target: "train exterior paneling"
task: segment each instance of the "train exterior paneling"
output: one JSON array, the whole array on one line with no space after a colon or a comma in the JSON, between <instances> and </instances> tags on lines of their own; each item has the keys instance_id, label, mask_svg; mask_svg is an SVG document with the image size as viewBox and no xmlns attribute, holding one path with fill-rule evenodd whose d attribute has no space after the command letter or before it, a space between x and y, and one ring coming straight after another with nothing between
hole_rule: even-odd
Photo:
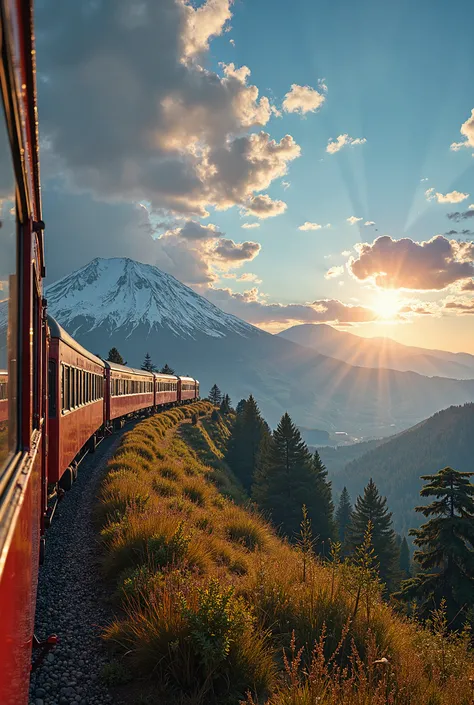
<instances>
[{"instance_id":1,"label":"train exterior paneling","mask_svg":"<svg viewBox=\"0 0 474 705\"><path fill-rule=\"evenodd\" d=\"M178 402L186 402L191 401L197 399L199 394L198 388L199 383L192 378L188 377L179 377L178 390Z\"/></svg>"},{"instance_id":2,"label":"train exterior paneling","mask_svg":"<svg viewBox=\"0 0 474 705\"><path fill-rule=\"evenodd\" d=\"M42 506L41 492L44 476L44 450L45 416L43 362L45 327L43 316L42 281L44 265L38 159L38 141L36 120L35 55L31 30L32 10L29 1L0 0L0 154L3 194L7 194L7 207L3 209L0 233L0 255L2 287L2 306L6 315L6 329L0 330L0 366L8 404L2 399L0 445L0 704L5 705L27 705L38 571Z\"/></svg>"},{"instance_id":3,"label":"train exterior paneling","mask_svg":"<svg viewBox=\"0 0 474 705\"><path fill-rule=\"evenodd\" d=\"M155 407L165 406L176 403L178 400L178 377L170 375L161 375L155 374Z\"/></svg>"},{"instance_id":4,"label":"train exterior paneling","mask_svg":"<svg viewBox=\"0 0 474 705\"><path fill-rule=\"evenodd\" d=\"M155 404L154 374L138 370L113 363L106 362L106 414L107 422L111 422L118 418L123 417L144 409L152 409Z\"/></svg>"},{"instance_id":5,"label":"train exterior paneling","mask_svg":"<svg viewBox=\"0 0 474 705\"><path fill-rule=\"evenodd\" d=\"M49 360L49 440L48 463L48 482L53 483L57 482L64 472L95 432L104 425L105 406L104 395L105 386L104 381L105 366L103 361L88 352L68 335L50 316L48 320L51 333Z\"/></svg>"},{"instance_id":6,"label":"train exterior paneling","mask_svg":"<svg viewBox=\"0 0 474 705\"><path fill-rule=\"evenodd\" d=\"M8 400L7 396L8 392L8 376L6 371L0 370L0 433L2 429L1 424L6 422L8 418Z\"/></svg>"}]
</instances>

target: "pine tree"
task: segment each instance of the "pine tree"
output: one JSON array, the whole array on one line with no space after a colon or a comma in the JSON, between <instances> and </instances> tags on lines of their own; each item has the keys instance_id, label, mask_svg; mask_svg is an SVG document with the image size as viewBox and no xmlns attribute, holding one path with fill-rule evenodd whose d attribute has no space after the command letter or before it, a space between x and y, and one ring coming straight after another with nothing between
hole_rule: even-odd
<instances>
[{"instance_id":1,"label":"pine tree","mask_svg":"<svg viewBox=\"0 0 474 705\"><path fill-rule=\"evenodd\" d=\"M403 578L409 577L411 572L410 559L410 553L408 544L407 540L405 536L403 536L400 547L400 552L399 567Z\"/></svg>"},{"instance_id":2,"label":"pine tree","mask_svg":"<svg viewBox=\"0 0 474 705\"><path fill-rule=\"evenodd\" d=\"M222 399L220 406L220 410L221 414L226 415L228 415L231 411L231 403L230 398L228 394L225 394Z\"/></svg>"},{"instance_id":3,"label":"pine tree","mask_svg":"<svg viewBox=\"0 0 474 705\"><path fill-rule=\"evenodd\" d=\"M393 582L396 577L398 568L398 551L395 540L395 535L392 525L392 516L387 507L387 501L385 497L381 497L374 482L371 478L365 489L363 496L358 496L352 515L351 521L347 529L346 537L348 549L353 553L363 542L365 534L370 521L372 526L372 544L379 567L379 574L381 579L389 588L393 587Z\"/></svg>"},{"instance_id":4,"label":"pine tree","mask_svg":"<svg viewBox=\"0 0 474 705\"><path fill-rule=\"evenodd\" d=\"M246 399L241 399L238 403L236 409L236 414L241 414L243 411L245 407L246 403Z\"/></svg>"},{"instance_id":5,"label":"pine tree","mask_svg":"<svg viewBox=\"0 0 474 705\"><path fill-rule=\"evenodd\" d=\"M318 451L316 450L313 455L313 466L315 474L316 484L316 495L313 503L318 506L317 512L312 519L312 526L314 534L319 537L317 544L317 551L325 555L329 555L330 549L330 541L335 539L336 529L334 519L334 506L332 498L332 483L327 479L328 473L326 468L320 458Z\"/></svg>"},{"instance_id":6,"label":"pine tree","mask_svg":"<svg viewBox=\"0 0 474 705\"><path fill-rule=\"evenodd\" d=\"M216 406L220 405L220 404L222 400L222 395L221 391L217 385L218 384L214 384L209 392L208 399Z\"/></svg>"},{"instance_id":7,"label":"pine tree","mask_svg":"<svg viewBox=\"0 0 474 705\"><path fill-rule=\"evenodd\" d=\"M260 458L260 450L262 443L269 434L268 426L263 419L254 398L250 395L242 412L236 416L229 441L226 456L227 462L246 490L250 490L258 462Z\"/></svg>"},{"instance_id":8,"label":"pine tree","mask_svg":"<svg viewBox=\"0 0 474 705\"><path fill-rule=\"evenodd\" d=\"M340 496L339 503L335 515L339 540L344 550L346 539L347 529L351 521L352 515L352 507L349 493L345 485Z\"/></svg>"},{"instance_id":9,"label":"pine tree","mask_svg":"<svg viewBox=\"0 0 474 705\"><path fill-rule=\"evenodd\" d=\"M426 482L420 493L422 497L435 497L434 501L428 505L416 507L416 511L421 513L429 520L418 529L411 529L409 534L415 537L414 542L421 550L415 551L414 558L421 568L422 572L402 584L402 588L397 597L406 600L417 600L420 616L425 618L434 607L440 608L441 601L445 599L448 621L453 629L461 626L464 621L467 609L472 606L474 590L474 486L470 480L474 473L457 471L447 467L435 474L421 476Z\"/></svg>"},{"instance_id":10,"label":"pine tree","mask_svg":"<svg viewBox=\"0 0 474 705\"><path fill-rule=\"evenodd\" d=\"M147 352L145 356L144 361L140 369L150 372L154 372L156 368L151 359L151 357L148 352Z\"/></svg>"},{"instance_id":11,"label":"pine tree","mask_svg":"<svg viewBox=\"0 0 474 705\"><path fill-rule=\"evenodd\" d=\"M275 525L287 536L294 540L299 528L302 505L306 505L309 520L315 525L318 521L318 516L321 509L321 471L316 469L314 460L302 438L300 432L286 412L282 418L269 443L266 452L260 460L253 489L253 497L261 508L269 512Z\"/></svg>"},{"instance_id":12,"label":"pine tree","mask_svg":"<svg viewBox=\"0 0 474 705\"><path fill-rule=\"evenodd\" d=\"M165 365L161 368L160 373L165 374L171 375L175 375L175 372L166 362Z\"/></svg>"},{"instance_id":13,"label":"pine tree","mask_svg":"<svg viewBox=\"0 0 474 705\"><path fill-rule=\"evenodd\" d=\"M109 351L107 359L107 361L118 364L122 365L126 365L121 355L116 347L112 347Z\"/></svg>"}]
</instances>

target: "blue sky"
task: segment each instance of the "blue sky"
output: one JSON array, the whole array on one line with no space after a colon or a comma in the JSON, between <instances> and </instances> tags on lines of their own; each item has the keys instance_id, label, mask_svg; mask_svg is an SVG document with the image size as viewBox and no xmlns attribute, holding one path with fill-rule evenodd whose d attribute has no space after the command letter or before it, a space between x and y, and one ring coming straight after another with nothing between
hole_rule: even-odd
<instances>
[{"instance_id":1,"label":"blue sky","mask_svg":"<svg viewBox=\"0 0 474 705\"><path fill-rule=\"evenodd\" d=\"M329 2L249 0L208 0L192 6L181 0L163 0L159 8L173 18L163 45L159 40L160 11L145 0L135 0L127 6L126 30L114 19L108 0L91 5L90 17L67 17L67 9L51 24L52 0L43 0L38 19L40 48L40 114L44 105L45 205L51 207L52 239L55 243L60 199L75 200L74 208L89 215L90 255L136 256L171 272L231 312L274 331L298 322L343 323L362 335L390 335L404 342L474 351L470 279L474 248L445 245L451 239L470 242L474 219L466 215L474 201L474 120L472 128L472 148L449 149L452 143L471 140L469 119L474 108L474 55L469 2ZM232 140L263 131L277 143L288 134L302 150L272 171L259 166L261 182L236 180L244 166L228 155L220 184L204 185L202 198L172 170L171 183L163 187L155 172L162 162L171 170L170 150L178 143L182 155L193 139L215 151L218 170L223 168L219 155ZM188 84L206 69L220 89L225 83L223 64L249 67L246 86L255 86L274 108L274 114L261 120L229 114L245 96L239 83L229 104L203 89L195 119L201 130L196 138L186 118L193 108L173 111L174 131L162 129L163 114L157 116L159 149L145 171L137 137L153 133L153 100L167 106L195 104L176 77L184 60L189 69ZM89 109L75 131L88 139L85 147L72 150L65 125L81 116L62 107L55 112L50 107L67 86L75 85ZM366 278L356 277L348 262L361 257L353 246L387 236L397 243L403 238L425 244L437 235L443 236L429 251L396 244L388 254L369 249L363 262ZM319 93L324 99L316 110L284 111L284 100L293 84ZM285 211L273 217L244 216L248 203L259 193L286 204ZM121 219L129 228L107 245L97 235L126 207ZM144 15L150 27L156 22L156 47L145 49L136 41ZM364 142L327 153L328 142L342 135ZM176 65L172 31L191 46ZM374 279L382 270L392 274L389 297ZM419 271L416 288L406 284L412 253ZM134 229L148 229L161 250L152 249ZM324 300L345 305L327 305L327 315L313 315L307 305L322 309ZM147 208L147 224L135 219L138 202ZM84 264L84 248L79 248L68 269ZM304 231L297 229L306 222L330 227ZM188 221L216 229L190 232ZM447 271L440 284L430 284L440 267ZM99 161L98 152L110 146L111 153ZM339 267L338 276L327 278L328 270ZM134 159L139 177L131 183ZM460 213L456 222L447 218L447 213ZM242 229L244 223L259 224L258 228ZM353 225L346 220L352 216L362 219ZM53 273L67 273L53 263ZM142 92L136 89L138 68ZM109 104L116 110L105 119ZM93 79L85 72L94 65ZM91 37L88 21L98 35ZM198 211L203 202L208 216ZM220 102L213 114L213 100Z\"/></svg>"}]
</instances>

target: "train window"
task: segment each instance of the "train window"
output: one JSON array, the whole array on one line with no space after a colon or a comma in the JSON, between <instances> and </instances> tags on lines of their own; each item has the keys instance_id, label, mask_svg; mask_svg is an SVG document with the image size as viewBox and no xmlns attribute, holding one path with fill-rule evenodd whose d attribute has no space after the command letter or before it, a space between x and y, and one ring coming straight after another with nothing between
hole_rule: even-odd
<instances>
[{"instance_id":1,"label":"train window","mask_svg":"<svg viewBox=\"0 0 474 705\"><path fill-rule=\"evenodd\" d=\"M18 341L17 270L18 263L17 250L18 237L15 201L15 180L6 122L2 105L0 105L0 318L6 325L0 327L0 384L3 390L0 402L0 473L17 446L17 417L18 413L17 398L17 361Z\"/></svg>"},{"instance_id":2,"label":"train window","mask_svg":"<svg viewBox=\"0 0 474 705\"><path fill-rule=\"evenodd\" d=\"M50 359L48 363L48 412L50 418L55 418L57 413L57 407L56 403L57 393L57 366L55 361Z\"/></svg>"}]
</instances>

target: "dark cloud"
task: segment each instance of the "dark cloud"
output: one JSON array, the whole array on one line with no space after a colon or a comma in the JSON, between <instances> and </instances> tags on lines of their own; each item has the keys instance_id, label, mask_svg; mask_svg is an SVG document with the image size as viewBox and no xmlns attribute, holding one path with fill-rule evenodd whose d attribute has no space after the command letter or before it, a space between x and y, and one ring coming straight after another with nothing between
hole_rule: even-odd
<instances>
[{"instance_id":1,"label":"dark cloud","mask_svg":"<svg viewBox=\"0 0 474 705\"><path fill-rule=\"evenodd\" d=\"M408 238L394 240L387 235L376 239L372 244L364 243L357 246L359 257L350 259L349 266L352 273L359 280L373 279L377 286L384 288L401 288L413 290L440 290L458 281L474 276L474 245L470 243L463 243L437 236L428 241L418 243Z\"/></svg>"},{"instance_id":2,"label":"dark cloud","mask_svg":"<svg viewBox=\"0 0 474 705\"><path fill-rule=\"evenodd\" d=\"M458 312L461 314L474 314L474 301L460 301L459 302L453 301L447 302L444 307L449 310L453 310Z\"/></svg>"},{"instance_id":3,"label":"dark cloud","mask_svg":"<svg viewBox=\"0 0 474 705\"><path fill-rule=\"evenodd\" d=\"M38 4L36 19L39 66L39 94L43 147L52 163L73 186L101 197L129 200L146 200L154 207L181 213L203 215L209 205L221 208L247 204L256 191L266 189L274 179L285 175L288 163L299 155L300 149L289 135L276 142L265 131L250 132L270 121L272 108L267 98L258 96L258 88L248 83L250 71L245 67L223 66L220 75L203 67L210 40L223 32L230 17L230 0L208 0L197 7L181 0L102 0L58 3L54 0L44 0Z\"/></svg>"},{"instance_id":4,"label":"dark cloud","mask_svg":"<svg viewBox=\"0 0 474 705\"><path fill-rule=\"evenodd\" d=\"M472 218L474 218L474 209L469 209L469 210L462 212L452 212L447 214L447 217L451 220L458 222Z\"/></svg>"}]
</instances>

